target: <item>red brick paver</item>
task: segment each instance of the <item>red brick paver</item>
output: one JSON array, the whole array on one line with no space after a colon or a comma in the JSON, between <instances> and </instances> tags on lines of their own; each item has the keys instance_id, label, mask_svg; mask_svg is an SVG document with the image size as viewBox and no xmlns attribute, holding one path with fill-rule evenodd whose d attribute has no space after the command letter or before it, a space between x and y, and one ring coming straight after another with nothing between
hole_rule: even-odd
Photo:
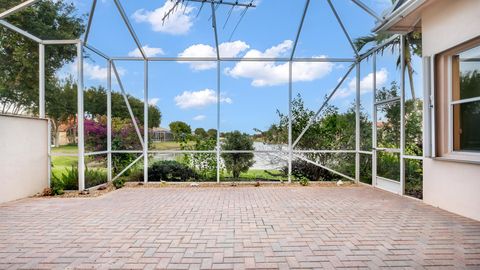
<instances>
[{"instance_id":1,"label":"red brick paver","mask_svg":"<svg viewBox=\"0 0 480 270\"><path fill-rule=\"evenodd\" d=\"M0 205L0 269L174 269L281 269L386 268L390 267L424 269L480 269L480 223L431 207L419 202L366 187L331 188L313 187L225 187L221 188L149 188L122 189L99 198L81 199L28 199Z\"/></svg>"}]
</instances>

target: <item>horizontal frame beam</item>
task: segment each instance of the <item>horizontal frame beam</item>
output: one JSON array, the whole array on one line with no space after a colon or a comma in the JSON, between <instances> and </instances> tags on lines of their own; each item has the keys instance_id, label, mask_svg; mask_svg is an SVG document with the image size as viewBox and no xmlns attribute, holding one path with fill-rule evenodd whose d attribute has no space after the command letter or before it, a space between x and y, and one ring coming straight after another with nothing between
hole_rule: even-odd
<instances>
[{"instance_id":1,"label":"horizontal frame beam","mask_svg":"<svg viewBox=\"0 0 480 270\"><path fill-rule=\"evenodd\" d=\"M75 45L81 42L81 40L44 40L43 39L42 44L47 45Z\"/></svg>"},{"instance_id":2,"label":"horizontal frame beam","mask_svg":"<svg viewBox=\"0 0 480 270\"><path fill-rule=\"evenodd\" d=\"M238 1L234 2L219 0L187 0L185 1L191 2L206 3L217 4L234 6L245 7L256 7L256 5L252 3L238 3Z\"/></svg>"},{"instance_id":3,"label":"horizontal frame beam","mask_svg":"<svg viewBox=\"0 0 480 270\"><path fill-rule=\"evenodd\" d=\"M356 62L356 58L293 58L291 61L290 58L242 58L238 57L230 58L222 58L218 59L215 57L147 57L146 60L154 62L157 61L166 61L189 62L214 62L218 61L227 62L291 62L325 62L329 63L333 62L346 63L352 63ZM145 59L140 57L121 57L111 57L111 60L118 61L145 61Z\"/></svg>"},{"instance_id":4,"label":"horizontal frame beam","mask_svg":"<svg viewBox=\"0 0 480 270\"><path fill-rule=\"evenodd\" d=\"M383 105L397 102L401 101L401 98L399 97L396 97L392 98L384 100L378 101L374 103L375 106L379 106Z\"/></svg>"},{"instance_id":5,"label":"horizontal frame beam","mask_svg":"<svg viewBox=\"0 0 480 270\"><path fill-rule=\"evenodd\" d=\"M293 153L355 153L358 151L354 150L293 150Z\"/></svg>"}]
</instances>

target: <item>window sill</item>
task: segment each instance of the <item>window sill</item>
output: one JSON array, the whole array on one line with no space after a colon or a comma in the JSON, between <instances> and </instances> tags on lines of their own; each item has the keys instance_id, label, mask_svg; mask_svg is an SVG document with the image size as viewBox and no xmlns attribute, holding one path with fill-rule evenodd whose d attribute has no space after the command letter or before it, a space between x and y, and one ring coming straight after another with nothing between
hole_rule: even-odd
<instances>
[{"instance_id":1,"label":"window sill","mask_svg":"<svg viewBox=\"0 0 480 270\"><path fill-rule=\"evenodd\" d=\"M457 152L456 152L453 152L442 155L443 156L432 158L435 160L453 162L464 163L475 164L480 165L480 153Z\"/></svg>"}]
</instances>

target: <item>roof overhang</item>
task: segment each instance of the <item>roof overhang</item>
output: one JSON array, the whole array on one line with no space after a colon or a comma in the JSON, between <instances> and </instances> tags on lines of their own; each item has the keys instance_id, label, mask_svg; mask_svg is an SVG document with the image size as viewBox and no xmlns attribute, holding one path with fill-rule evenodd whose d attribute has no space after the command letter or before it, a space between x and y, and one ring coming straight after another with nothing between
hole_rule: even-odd
<instances>
[{"instance_id":1,"label":"roof overhang","mask_svg":"<svg viewBox=\"0 0 480 270\"><path fill-rule=\"evenodd\" d=\"M402 34L410 32L416 30L420 27L421 13L425 6L432 1L428 0L405 0L400 6L396 7L386 16L384 20L379 23L372 31L378 33L393 33Z\"/></svg>"}]
</instances>

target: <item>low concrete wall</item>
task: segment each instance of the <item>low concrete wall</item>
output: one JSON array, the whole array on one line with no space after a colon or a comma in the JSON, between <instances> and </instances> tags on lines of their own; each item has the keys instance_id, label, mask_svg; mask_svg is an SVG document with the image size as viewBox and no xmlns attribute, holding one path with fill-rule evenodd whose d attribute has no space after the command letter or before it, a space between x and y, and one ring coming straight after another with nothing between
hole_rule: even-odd
<instances>
[{"instance_id":1,"label":"low concrete wall","mask_svg":"<svg viewBox=\"0 0 480 270\"><path fill-rule=\"evenodd\" d=\"M429 204L454 213L480 221L480 165L435 160L428 158L424 160L424 169L423 192L424 202Z\"/></svg>"},{"instance_id":2,"label":"low concrete wall","mask_svg":"<svg viewBox=\"0 0 480 270\"><path fill-rule=\"evenodd\" d=\"M48 185L48 121L44 119L10 116L0 115L0 203L14 200L31 196L43 191Z\"/></svg>"}]
</instances>

